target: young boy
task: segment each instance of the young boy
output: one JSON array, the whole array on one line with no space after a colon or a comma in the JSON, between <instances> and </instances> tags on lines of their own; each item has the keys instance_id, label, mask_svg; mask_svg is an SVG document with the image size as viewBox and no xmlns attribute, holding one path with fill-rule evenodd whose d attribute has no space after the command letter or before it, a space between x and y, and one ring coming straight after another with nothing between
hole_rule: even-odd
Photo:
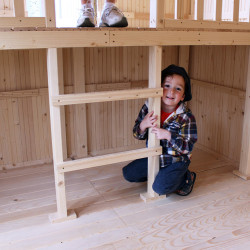
<instances>
[{"instance_id":1,"label":"young boy","mask_svg":"<svg viewBox=\"0 0 250 250\"><path fill-rule=\"evenodd\" d=\"M187 170L190 163L191 152L194 144L197 140L197 131L195 118L189 109L186 107L185 102L192 99L190 79L184 68L175 65L171 65L162 71L161 79L163 90L163 95L161 101L161 125L159 129L155 124L158 118L153 112L148 113L147 101L143 106L137 118L133 129L134 137L140 140L148 139L148 128L152 128L152 131L159 140L164 152L160 156L160 169L153 184L153 190L160 195L170 194L174 192L179 195L185 196L191 193L196 178L196 174ZM132 162L123 168L123 175L126 180L132 182L142 182L147 180L148 169L147 162L147 158L143 158Z\"/></svg>"}]
</instances>

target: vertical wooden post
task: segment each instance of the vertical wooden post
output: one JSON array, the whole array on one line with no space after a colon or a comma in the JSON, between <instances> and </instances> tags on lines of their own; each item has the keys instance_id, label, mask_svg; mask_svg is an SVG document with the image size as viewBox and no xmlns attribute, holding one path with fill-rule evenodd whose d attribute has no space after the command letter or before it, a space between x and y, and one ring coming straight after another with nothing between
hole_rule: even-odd
<instances>
[{"instance_id":1,"label":"vertical wooden post","mask_svg":"<svg viewBox=\"0 0 250 250\"><path fill-rule=\"evenodd\" d=\"M149 48L149 88L161 88L161 75L162 53L162 46L154 46ZM148 179L147 194L141 194L141 198L145 201L153 198L160 196L153 191L152 186L156 176L159 171L159 156L148 157ZM160 126L160 120L161 102L161 98L149 98L149 112L154 111L154 114L158 116L157 126ZM160 140L157 139L155 135L151 133L151 129L149 129L148 143L148 147L155 147L160 146Z\"/></svg>"},{"instance_id":2,"label":"vertical wooden post","mask_svg":"<svg viewBox=\"0 0 250 250\"><path fill-rule=\"evenodd\" d=\"M57 48L58 68L58 77L59 89L59 93L62 94L64 93L64 87L63 70L63 59L62 50L60 47L58 50ZM67 159L67 153L66 136L66 131L65 114L65 109L63 105L60 109L61 120L62 138L63 159L63 160Z\"/></svg>"},{"instance_id":3,"label":"vertical wooden post","mask_svg":"<svg viewBox=\"0 0 250 250\"><path fill-rule=\"evenodd\" d=\"M204 0L198 0L197 3L197 20L203 20L204 16Z\"/></svg>"},{"instance_id":4,"label":"vertical wooden post","mask_svg":"<svg viewBox=\"0 0 250 250\"><path fill-rule=\"evenodd\" d=\"M75 105L75 120L76 144L77 146L76 151L77 157L80 158L87 156L87 131L86 110L86 104L81 104L83 105ZM74 87L75 93L84 93L85 91L85 71L84 52L84 48L73 48L73 56L74 78Z\"/></svg>"},{"instance_id":5,"label":"vertical wooden post","mask_svg":"<svg viewBox=\"0 0 250 250\"><path fill-rule=\"evenodd\" d=\"M15 17L24 17L25 15L25 9L24 0L14 0L14 7L15 13Z\"/></svg>"},{"instance_id":6,"label":"vertical wooden post","mask_svg":"<svg viewBox=\"0 0 250 250\"><path fill-rule=\"evenodd\" d=\"M57 204L57 213L50 216L51 222L58 222L77 217L74 213L68 215L66 201L65 184L64 173L58 173L57 168L57 164L63 162L63 154L62 127L62 123L60 107L53 106L51 99L54 96L60 94L59 83L58 57L58 50L55 48L49 48L47 51L47 60L48 82L49 97L50 109L51 133L52 141L53 157L54 167L55 183Z\"/></svg>"},{"instance_id":7,"label":"vertical wooden post","mask_svg":"<svg viewBox=\"0 0 250 250\"><path fill-rule=\"evenodd\" d=\"M191 0L191 11L189 19L194 20L196 19L196 5L195 0Z\"/></svg>"},{"instance_id":8,"label":"vertical wooden post","mask_svg":"<svg viewBox=\"0 0 250 250\"><path fill-rule=\"evenodd\" d=\"M248 55L247 76L246 97L245 103L245 107L244 114L242 140L241 153L239 170L233 172L236 174L236 175L246 180L250 180L250 48L248 48Z\"/></svg>"},{"instance_id":9,"label":"vertical wooden post","mask_svg":"<svg viewBox=\"0 0 250 250\"><path fill-rule=\"evenodd\" d=\"M164 5L165 1L163 0L150 0L150 28L164 28L164 12L165 8Z\"/></svg>"},{"instance_id":10,"label":"vertical wooden post","mask_svg":"<svg viewBox=\"0 0 250 250\"><path fill-rule=\"evenodd\" d=\"M233 16L233 20L234 22L238 22L239 20L239 10L240 0L234 0L234 7Z\"/></svg>"},{"instance_id":11,"label":"vertical wooden post","mask_svg":"<svg viewBox=\"0 0 250 250\"><path fill-rule=\"evenodd\" d=\"M176 1L176 5L175 7L177 11L177 19L183 19L184 17L184 1L182 0L178 0Z\"/></svg>"},{"instance_id":12,"label":"vertical wooden post","mask_svg":"<svg viewBox=\"0 0 250 250\"><path fill-rule=\"evenodd\" d=\"M55 0L45 0L45 11L46 23L46 27L56 27L55 9Z\"/></svg>"},{"instance_id":13,"label":"vertical wooden post","mask_svg":"<svg viewBox=\"0 0 250 250\"><path fill-rule=\"evenodd\" d=\"M221 21L222 19L222 0L217 0L216 3L216 21Z\"/></svg>"}]
</instances>

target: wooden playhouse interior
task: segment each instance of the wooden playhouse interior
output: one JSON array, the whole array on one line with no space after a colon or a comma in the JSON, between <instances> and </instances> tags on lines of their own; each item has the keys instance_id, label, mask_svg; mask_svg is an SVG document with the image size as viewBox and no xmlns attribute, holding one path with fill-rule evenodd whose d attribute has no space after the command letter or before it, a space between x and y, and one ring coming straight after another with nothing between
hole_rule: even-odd
<instances>
[{"instance_id":1,"label":"wooden playhouse interior","mask_svg":"<svg viewBox=\"0 0 250 250\"><path fill-rule=\"evenodd\" d=\"M146 237L153 229L142 230L142 216L149 212L149 224L160 223L169 208L176 221L176 229L184 235L178 244L201 247L230 243L242 246L248 243L250 228L238 214L233 217L238 219L237 226L217 232L216 226L207 230L222 235L219 242L210 242L211 233L190 242L185 237L191 237L191 232L184 232L179 228L184 211L195 211L202 212L210 203L215 214L220 214L221 207L216 204L224 201L225 209L236 208L249 220L249 212L244 210L249 201L250 164L250 42L249 3L243 0L234 0L233 8L226 4L231 1L185 0L117 1L116 5L125 12L129 23L128 28L56 28L55 7L54 1L44 0L46 17L28 17L24 1L14 0L3 0L0 6L0 182L0 228L1 246L7 249L12 241L13 246L32 247L57 246L65 239L64 247L79 246L118 249L127 244L133 249L147 246L165 248L175 246L176 237L165 232L165 237L173 241L166 242L162 237ZM171 63L185 67L191 78L193 99L188 104L196 118L198 129L198 142L195 147L190 168L197 172L197 183L192 194L184 198L175 195L162 199L152 191L152 183L158 170L161 148L157 139L149 133L149 146L145 148L145 142L133 138L132 127L141 106L148 99L150 109L159 115L162 91L160 81L161 70ZM149 166L149 178L147 184L127 184L122 178L121 168L129 161L148 156ZM36 227L52 230L49 221L44 227L43 222L49 216L51 222L69 222L54 224L54 229L59 230L58 239L48 236L47 241L43 239L27 241L28 237L24 229ZM68 236L67 225L76 233L77 223L90 225L89 233L85 227L84 236ZM115 234L110 241L98 238L99 231L112 234L110 229L123 230L119 237ZM137 232L135 237L132 228L143 231L143 235ZM104 1L100 0L97 5L100 10ZM223 13L228 15L231 19L223 19ZM113 224L105 223L110 217ZM138 208L138 218L133 214ZM111 211L116 214L117 218L111 216ZM11 227L17 227L13 233Z\"/></svg>"}]
</instances>

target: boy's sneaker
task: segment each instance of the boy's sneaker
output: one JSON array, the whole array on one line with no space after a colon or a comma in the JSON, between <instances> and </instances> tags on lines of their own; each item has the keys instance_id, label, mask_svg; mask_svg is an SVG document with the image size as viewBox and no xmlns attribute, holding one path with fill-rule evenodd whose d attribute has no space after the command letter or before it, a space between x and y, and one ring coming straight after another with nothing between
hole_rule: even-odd
<instances>
[{"instance_id":1,"label":"boy's sneaker","mask_svg":"<svg viewBox=\"0 0 250 250\"><path fill-rule=\"evenodd\" d=\"M176 191L175 193L181 196L186 196L190 194L192 192L193 188L196 178L196 174L195 172L191 172L191 180L184 185L181 189Z\"/></svg>"},{"instance_id":2,"label":"boy's sneaker","mask_svg":"<svg viewBox=\"0 0 250 250\"><path fill-rule=\"evenodd\" d=\"M127 27L128 25L127 19L126 18L122 12L115 6L110 7L103 10L99 27Z\"/></svg>"},{"instance_id":3,"label":"boy's sneaker","mask_svg":"<svg viewBox=\"0 0 250 250\"><path fill-rule=\"evenodd\" d=\"M89 8L85 6L81 8L80 16L77 22L77 27L95 27L94 20L94 10L93 8Z\"/></svg>"}]
</instances>

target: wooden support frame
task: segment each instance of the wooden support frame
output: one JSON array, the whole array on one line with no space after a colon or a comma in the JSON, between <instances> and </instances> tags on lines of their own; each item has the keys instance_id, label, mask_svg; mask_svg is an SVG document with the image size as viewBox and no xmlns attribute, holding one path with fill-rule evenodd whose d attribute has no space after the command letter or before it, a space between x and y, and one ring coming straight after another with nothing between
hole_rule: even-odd
<instances>
[{"instance_id":1,"label":"wooden support frame","mask_svg":"<svg viewBox=\"0 0 250 250\"><path fill-rule=\"evenodd\" d=\"M25 9L24 0L14 0L14 7L15 13L15 17L25 17Z\"/></svg>"},{"instance_id":2,"label":"wooden support frame","mask_svg":"<svg viewBox=\"0 0 250 250\"><path fill-rule=\"evenodd\" d=\"M67 211L64 173L77 170L105 165L124 161L133 160L139 158L149 157L148 191L145 195L141 195L142 199L154 198L158 196L152 191L152 184L159 169L159 156L162 152L159 141L154 134L150 134L149 139L148 148L129 151L120 153L116 153L102 156L92 157L66 162L63 161L63 116L61 110L61 106L74 104L78 104L119 100L124 100L144 98L149 98L149 109L154 111L160 118L160 103L163 89L160 87L162 48L161 46L150 47L149 59L150 63L149 85L149 89L137 89L116 91L112 91L89 93L84 93L68 95L60 95L63 91L61 84L62 80L61 68L62 54L61 49L52 48L48 49L47 54L48 79L51 121L52 143L54 164L55 180L57 204L57 212L49 217L52 222L59 222L75 218L77 217L74 211ZM72 54L75 54L75 60L77 63L77 55L78 49ZM84 68L84 64L80 68ZM76 73L79 69L75 69ZM84 87L80 90L84 91Z\"/></svg>"},{"instance_id":3,"label":"wooden support frame","mask_svg":"<svg viewBox=\"0 0 250 250\"><path fill-rule=\"evenodd\" d=\"M5 28L9 27L11 28L20 27L18 28L27 27L45 27L46 25L45 21L46 17L26 17L25 6L25 0L13 0L14 17L12 11L8 14L8 12L4 10L2 14L0 10L0 16L4 16L5 12L7 12L6 17L0 17L0 27L4 27ZM50 3L53 4L54 0Z\"/></svg>"},{"instance_id":4,"label":"wooden support frame","mask_svg":"<svg viewBox=\"0 0 250 250\"><path fill-rule=\"evenodd\" d=\"M250 48L248 48L248 52L247 73L247 79L245 101L245 107L243 125L242 147L241 150L240 163L239 170L234 171L234 174L246 180L250 180Z\"/></svg>"},{"instance_id":5,"label":"wooden support frame","mask_svg":"<svg viewBox=\"0 0 250 250\"><path fill-rule=\"evenodd\" d=\"M177 15L177 19L183 19L184 17L184 0L177 0L176 9Z\"/></svg>"},{"instance_id":6,"label":"wooden support frame","mask_svg":"<svg viewBox=\"0 0 250 250\"><path fill-rule=\"evenodd\" d=\"M149 88L159 88L161 85L161 76L162 54L162 46L154 46L149 48ZM159 156L148 157L148 174L147 193L141 194L141 198L145 201L151 200L152 199L159 198L159 195L155 193L152 187L154 181L156 176L159 171ZM160 126L161 97L156 98L149 98L149 112L154 111L154 114L158 116L157 125ZM148 143L148 147L160 147L160 140L156 138L155 134L151 133L151 129L149 129Z\"/></svg>"},{"instance_id":7,"label":"wooden support frame","mask_svg":"<svg viewBox=\"0 0 250 250\"><path fill-rule=\"evenodd\" d=\"M76 149L77 158L86 157L88 153L87 140L87 123L86 116L87 118L86 104L81 104L83 105L76 105L75 108L76 115L75 116L75 126L77 145L82 145ZM84 93L85 91L85 62L83 58L84 58L84 48L74 48L72 49L73 55L73 65L74 87L74 93Z\"/></svg>"},{"instance_id":8,"label":"wooden support frame","mask_svg":"<svg viewBox=\"0 0 250 250\"><path fill-rule=\"evenodd\" d=\"M180 20L166 19L165 22L165 28L185 29L201 29L218 30L218 32L221 30L226 30L230 31L235 30L242 30L249 31L250 29L250 23L239 22L219 21L220 20L215 21L201 20L203 21L191 20Z\"/></svg>"},{"instance_id":9,"label":"wooden support frame","mask_svg":"<svg viewBox=\"0 0 250 250\"><path fill-rule=\"evenodd\" d=\"M239 20L239 14L240 0L234 0L234 6L233 17L233 21L238 22Z\"/></svg>"},{"instance_id":10,"label":"wooden support frame","mask_svg":"<svg viewBox=\"0 0 250 250\"><path fill-rule=\"evenodd\" d=\"M204 19L204 0L198 0L197 3L197 20L199 21Z\"/></svg>"},{"instance_id":11,"label":"wooden support frame","mask_svg":"<svg viewBox=\"0 0 250 250\"><path fill-rule=\"evenodd\" d=\"M55 9L55 1L53 0L45 0L45 11L46 23L46 27L56 27Z\"/></svg>"},{"instance_id":12,"label":"wooden support frame","mask_svg":"<svg viewBox=\"0 0 250 250\"><path fill-rule=\"evenodd\" d=\"M165 1L163 0L150 0L150 23L149 27L152 28L163 28L164 26L164 9L165 11L164 5Z\"/></svg>"},{"instance_id":13,"label":"wooden support frame","mask_svg":"<svg viewBox=\"0 0 250 250\"><path fill-rule=\"evenodd\" d=\"M3 28L10 27L29 27L33 26L38 27L45 27L45 18L43 17L0 17L0 27L5 27Z\"/></svg>"},{"instance_id":14,"label":"wooden support frame","mask_svg":"<svg viewBox=\"0 0 250 250\"><path fill-rule=\"evenodd\" d=\"M221 22L214 24L211 22L205 22L195 23L195 21L187 20L179 23L176 19L176 23L171 25L171 21L166 21L165 25L169 26L172 30L166 29L125 29L121 30L117 29L112 29L108 30L102 29L87 30L75 29L48 29L36 31L33 30L29 31L0 31L1 35L0 44L0 50L21 49L50 48L84 47L102 47L125 46L153 46L176 45L250 45L250 39L249 24L241 24L233 23L232 26ZM192 25L192 28L187 28L188 24ZM182 30L173 30L172 28L180 29ZM196 30L203 28L204 30ZM236 25L239 28L236 30ZM228 30L225 30L226 26Z\"/></svg>"},{"instance_id":15,"label":"wooden support frame","mask_svg":"<svg viewBox=\"0 0 250 250\"><path fill-rule=\"evenodd\" d=\"M58 173L61 173L73 171L90 168L95 167L112 164L127 161L129 161L142 158L149 157L159 156L162 152L162 148L160 147L154 147L152 148L146 148L116 153L99 156L93 157L89 157L82 159L71 161L61 163L57 164L57 167Z\"/></svg>"},{"instance_id":16,"label":"wooden support frame","mask_svg":"<svg viewBox=\"0 0 250 250\"><path fill-rule=\"evenodd\" d=\"M158 45L162 46L167 45L250 45L250 33L246 32L229 32L207 31L162 31L158 30L152 31L146 30L141 32L135 31L129 31L125 32L121 31L113 31L113 40L111 43L115 46L138 46L138 44L143 44L149 46L154 46ZM145 41L145 37L149 38Z\"/></svg>"},{"instance_id":17,"label":"wooden support frame","mask_svg":"<svg viewBox=\"0 0 250 250\"><path fill-rule=\"evenodd\" d=\"M62 49L60 48L61 49L57 49L57 53L58 71L58 79L59 93L63 94L64 92L64 88L63 69L63 60ZM62 145L63 151L63 160L67 159L67 152L66 137L66 133L65 114L65 108L63 107L60 108L61 126Z\"/></svg>"},{"instance_id":18,"label":"wooden support frame","mask_svg":"<svg viewBox=\"0 0 250 250\"><path fill-rule=\"evenodd\" d=\"M150 0L150 27L159 29L98 29L94 30L68 29L55 29L16 31L5 30L1 31L0 50L17 49L48 48L47 55L49 91L51 126L57 205L57 213L50 216L52 223L76 218L74 211L67 211L64 173L72 171L105 165L139 158L148 157L148 182L147 193L141 194L141 198L146 201L160 197L152 190L152 185L159 170L159 156L161 152L160 141L149 131L148 148L82 159L74 161L64 162L66 157L65 126L63 106L65 105L145 98L149 98L149 111L153 110L160 118L160 110L162 90L160 86L162 49L162 45L186 45L180 48L179 62L188 72L189 45L250 45L249 24L238 24L239 14L239 0L235 0L234 13L234 23L218 22L203 22L204 0L198 0L198 8L197 21L173 21L169 20L164 22L164 0ZM92 93L86 93L67 95L63 95L62 58L62 51L58 48L69 47L75 47L73 51L75 91L84 92L86 87L80 79L84 79L84 64L81 60L84 56L82 47L112 47L114 46L149 46L149 89L132 90ZM250 138L249 129L250 117L250 71L250 52L249 52L247 88L241 160L239 171L233 172L244 179L250 179ZM53 0L46 0L46 27L55 27L55 8ZM22 1L15 0L15 3L21 5L17 20L24 20L24 9ZM185 0L179 0L178 18L183 18L181 7ZM221 20L221 12L222 0L216 14L217 20ZM87 150L81 150L80 154L87 155ZM82 131L80 136L86 135L87 131Z\"/></svg>"},{"instance_id":19,"label":"wooden support frame","mask_svg":"<svg viewBox=\"0 0 250 250\"><path fill-rule=\"evenodd\" d=\"M221 21L222 19L222 0L216 0L216 21Z\"/></svg>"},{"instance_id":20,"label":"wooden support frame","mask_svg":"<svg viewBox=\"0 0 250 250\"><path fill-rule=\"evenodd\" d=\"M51 99L53 95L56 95L60 93L59 80L59 71L58 60L60 55L58 55L58 49L52 48L47 50L47 59L48 81L49 96L50 106L50 111L51 129L52 141L53 155L54 165L55 185L56 191L57 209L57 213L50 216L51 222L59 222L70 219L76 218L76 214L72 211L67 211L66 201L65 182L64 173L58 173L56 168L57 164L63 162L63 145L62 124L61 107L53 107L51 103Z\"/></svg>"},{"instance_id":21,"label":"wooden support frame","mask_svg":"<svg viewBox=\"0 0 250 250\"><path fill-rule=\"evenodd\" d=\"M122 100L141 99L151 97L158 97L162 96L162 88L157 88L155 89L138 89L126 90L110 91L96 92L90 93L72 94L53 96L52 98L52 102L54 106L68 105L75 104L76 104L103 102L115 101Z\"/></svg>"}]
</instances>

